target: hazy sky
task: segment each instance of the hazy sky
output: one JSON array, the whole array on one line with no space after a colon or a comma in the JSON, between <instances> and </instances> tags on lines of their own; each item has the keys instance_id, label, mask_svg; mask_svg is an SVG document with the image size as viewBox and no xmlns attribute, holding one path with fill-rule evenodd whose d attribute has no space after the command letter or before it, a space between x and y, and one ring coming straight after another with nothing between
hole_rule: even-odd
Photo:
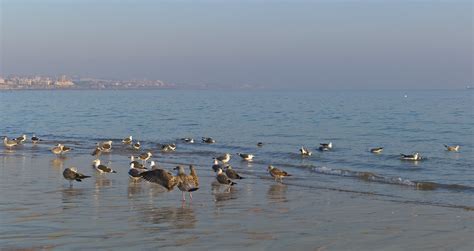
<instances>
[{"instance_id":1,"label":"hazy sky","mask_svg":"<svg viewBox=\"0 0 474 251\"><path fill-rule=\"evenodd\" d=\"M1 53L0 74L62 74L123 79L140 78L159 79L173 83L204 83L228 85L260 85L268 87L365 88L460 88L473 83L473 1L431 1L385 0L357 1L353 0L285 1L184 1L55 0L1 0Z\"/></svg>"}]
</instances>

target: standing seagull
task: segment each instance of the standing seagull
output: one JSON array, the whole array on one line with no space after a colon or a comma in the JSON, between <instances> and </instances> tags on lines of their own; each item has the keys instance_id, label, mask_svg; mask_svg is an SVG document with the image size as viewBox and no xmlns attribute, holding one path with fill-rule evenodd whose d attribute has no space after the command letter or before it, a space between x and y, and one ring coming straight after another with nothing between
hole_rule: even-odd
<instances>
[{"instance_id":1,"label":"standing seagull","mask_svg":"<svg viewBox=\"0 0 474 251\"><path fill-rule=\"evenodd\" d=\"M87 178L92 177L79 173L78 174L77 168L73 167L69 167L71 168L66 168L63 172L63 177L70 182L70 187L74 186L72 184L72 183L74 180L79 182L83 181L81 180Z\"/></svg>"},{"instance_id":2,"label":"standing seagull","mask_svg":"<svg viewBox=\"0 0 474 251\"><path fill-rule=\"evenodd\" d=\"M110 152L112 147L112 142L110 139L109 141L105 141L101 143L99 144L101 145L99 145L103 152Z\"/></svg>"},{"instance_id":3,"label":"standing seagull","mask_svg":"<svg viewBox=\"0 0 474 251\"><path fill-rule=\"evenodd\" d=\"M97 144L96 148L94 150L91 154L91 155L96 157L96 159L98 159L102 152L102 150L99 146L99 144Z\"/></svg>"},{"instance_id":4,"label":"standing seagull","mask_svg":"<svg viewBox=\"0 0 474 251\"><path fill-rule=\"evenodd\" d=\"M300 152L302 156L311 156L312 154L312 152L308 149L302 146L300 149Z\"/></svg>"},{"instance_id":5,"label":"standing seagull","mask_svg":"<svg viewBox=\"0 0 474 251\"><path fill-rule=\"evenodd\" d=\"M328 151L332 149L332 142L328 142L330 143L320 143L320 145L319 150L322 151Z\"/></svg>"},{"instance_id":6,"label":"standing seagull","mask_svg":"<svg viewBox=\"0 0 474 251\"><path fill-rule=\"evenodd\" d=\"M217 160L222 162L223 163L228 163L230 161L231 157L232 156L228 153L224 153L226 154L217 157L214 159L218 159Z\"/></svg>"},{"instance_id":7,"label":"standing seagull","mask_svg":"<svg viewBox=\"0 0 474 251\"><path fill-rule=\"evenodd\" d=\"M145 152L147 153L143 153L139 155L139 157L142 161L144 166L146 166L146 161L152 157L152 153L150 152Z\"/></svg>"},{"instance_id":8,"label":"standing seagull","mask_svg":"<svg viewBox=\"0 0 474 251\"><path fill-rule=\"evenodd\" d=\"M214 162L212 168L214 172L217 172L219 168L223 168L223 166L219 164L217 159L215 158L214 157Z\"/></svg>"},{"instance_id":9,"label":"standing seagull","mask_svg":"<svg viewBox=\"0 0 474 251\"><path fill-rule=\"evenodd\" d=\"M382 152L384 148L382 147L378 147L370 149L371 154L372 153L376 153L377 154Z\"/></svg>"},{"instance_id":10,"label":"standing seagull","mask_svg":"<svg viewBox=\"0 0 474 251\"><path fill-rule=\"evenodd\" d=\"M230 190L230 187L237 184L228 178L226 174L225 175L220 167L217 172L216 181L217 179L218 183L225 185L227 185Z\"/></svg>"},{"instance_id":11,"label":"standing seagull","mask_svg":"<svg viewBox=\"0 0 474 251\"><path fill-rule=\"evenodd\" d=\"M459 151L460 146L458 145L453 146L443 145L445 146L447 151L455 151L455 152Z\"/></svg>"},{"instance_id":12,"label":"standing seagull","mask_svg":"<svg viewBox=\"0 0 474 251\"><path fill-rule=\"evenodd\" d=\"M198 178L196 170L194 166L195 165L191 165L189 166L190 172L190 174L193 178L196 186L199 186L199 176Z\"/></svg>"},{"instance_id":13,"label":"standing seagull","mask_svg":"<svg viewBox=\"0 0 474 251\"><path fill-rule=\"evenodd\" d=\"M139 180L141 178L141 174L143 171L143 169L141 170L133 167L135 166L131 163L130 166L128 174L129 174L130 178L131 178L135 181Z\"/></svg>"},{"instance_id":14,"label":"standing seagull","mask_svg":"<svg viewBox=\"0 0 474 251\"><path fill-rule=\"evenodd\" d=\"M116 171L104 165L102 165L100 160L98 159L97 159L93 161L93 165L96 170L100 173L116 173Z\"/></svg>"},{"instance_id":15,"label":"standing seagull","mask_svg":"<svg viewBox=\"0 0 474 251\"><path fill-rule=\"evenodd\" d=\"M233 179L242 179L244 178L240 176L236 171L232 169L232 168L229 164L226 169L225 172L228 178Z\"/></svg>"},{"instance_id":16,"label":"standing seagull","mask_svg":"<svg viewBox=\"0 0 474 251\"><path fill-rule=\"evenodd\" d=\"M271 176L275 178L275 180L276 182L278 178L279 179L281 183L283 178L284 177L291 176L293 176L287 173L287 172L274 167L271 165L269 165L267 169Z\"/></svg>"},{"instance_id":17,"label":"standing seagull","mask_svg":"<svg viewBox=\"0 0 474 251\"><path fill-rule=\"evenodd\" d=\"M122 142L122 143L126 145L130 145L132 142L132 136L130 136L128 137L123 139Z\"/></svg>"},{"instance_id":18,"label":"standing seagull","mask_svg":"<svg viewBox=\"0 0 474 251\"><path fill-rule=\"evenodd\" d=\"M13 139L14 140L9 140L6 136L3 141L4 146L10 149L13 147L18 145L18 142L17 141Z\"/></svg>"},{"instance_id":19,"label":"standing seagull","mask_svg":"<svg viewBox=\"0 0 474 251\"><path fill-rule=\"evenodd\" d=\"M133 165L134 168L139 169L147 169L146 166L145 166L137 161L136 161L134 156L132 155L130 158L131 161L130 164Z\"/></svg>"},{"instance_id":20,"label":"standing seagull","mask_svg":"<svg viewBox=\"0 0 474 251\"><path fill-rule=\"evenodd\" d=\"M169 191L173 190L174 187L178 184L179 180L179 179L166 170L162 169L152 169L154 170L146 171L141 173L142 178L150 182L158 184L164 187Z\"/></svg>"},{"instance_id":21,"label":"standing seagull","mask_svg":"<svg viewBox=\"0 0 474 251\"><path fill-rule=\"evenodd\" d=\"M248 161L252 161L254 157L254 155L250 154L241 153L237 153L237 155L241 157L243 160Z\"/></svg>"},{"instance_id":22,"label":"standing seagull","mask_svg":"<svg viewBox=\"0 0 474 251\"><path fill-rule=\"evenodd\" d=\"M33 144L35 144L39 142L40 140L37 136L33 134L33 135L31 139Z\"/></svg>"},{"instance_id":23,"label":"standing seagull","mask_svg":"<svg viewBox=\"0 0 474 251\"><path fill-rule=\"evenodd\" d=\"M197 190L199 189L198 185L195 181L194 177L191 175L186 175L183 167L182 166L178 166L173 169L178 170L177 175L178 180L179 180L177 185L178 187L182 192L182 200L185 201L185 192L189 192L190 199L192 202L192 192Z\"/></svg>"}]
</instances>

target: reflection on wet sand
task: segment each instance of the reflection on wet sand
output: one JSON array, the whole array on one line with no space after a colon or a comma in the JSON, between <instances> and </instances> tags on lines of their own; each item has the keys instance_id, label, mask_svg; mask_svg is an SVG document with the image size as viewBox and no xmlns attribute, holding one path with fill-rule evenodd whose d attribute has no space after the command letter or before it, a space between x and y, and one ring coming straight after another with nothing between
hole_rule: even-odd
<instances>
[{"instance_id":1,"label":"reflection on wet sand","mask_svg":"<svg viewBox=\"0 0 474 251\"><path fill-rule=\"evenodd\" d=\"M96 189L104 188L106 187L110 187L112 185L112 181L103 175L97 175L97 177L95 181L95 185Z\"/></svg>"},{"instance_id":2,"label":"reflection on wet sand","mask_svg":"<svg viewBox=\"0 0 474 251\"><path fill-rule=\"evenodd\" d=\"M66 209L74 208L77 205L73 202L77 202L77 198L82 195L84 194L85 189L81 188L69 188L69 187L61 190L62 196L62 202L64 211Z\"/></svg>"},{"instance_id":3,"label":"reflection on wet sand","mask_svg":"<svg viewBox=\"0 0 474 251\"><path fill-rule=\"evenodd\" d=\"M164 229L191 229L195 227L197 220L193 208L189 207L165 207L161 208L149 208L144 210L139 214L144 222L146 222L159 226L152 226L161 232Z\"/></svg>"},{"instance_id":4,"label":"reflection on wet sand","mask_svg":"<svg viewBox=\"0 0 474 251\"><path fill-rule=\"evenodd\" d=\"M286 195L288 187L287 185L279 183L278 183L270 186L267 192L267 196L270 201L273 202L286 202L288 201Z\"/></svg>"},{"instance_id":5,"label":"reflection on wet sand","mask_svg":"<svg viewBox=\"0 0 474 251\"><path fill-rule=\"evenodd\" d=\"M68 157L62 156L60 156L51 160L51 166L55 168L62 169L64 167L64 163L67 158Z\"/></svg>"},{"instance_id":6,"label":"reflection on wet sand","mask_svg":"<svg viewBox=\"0 0 474 251\"><path fill-rule=\"evenodd\" d=\"M211 185L211 189L212 193L214 196L214 201L216 202L229 200L233 199L237 199L237 190L234 186L229 187L224 185L222 185L217 182L213 182Z\"/></svg>"}]
</instances>

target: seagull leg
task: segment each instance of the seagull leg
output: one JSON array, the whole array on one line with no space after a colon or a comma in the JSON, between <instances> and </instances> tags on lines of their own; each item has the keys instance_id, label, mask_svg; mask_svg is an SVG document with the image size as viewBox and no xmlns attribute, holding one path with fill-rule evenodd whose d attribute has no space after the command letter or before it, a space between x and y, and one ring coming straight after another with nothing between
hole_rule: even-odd
<instances>
[{"instance_id":1,"label":"seagull leg","mask_svg":"<svg viewBox=\"0 0 474 251\"><path fill-rule=\"evenodd\" d=\"M72 180L69 181L70 185L70 189L71 188L73 187Z\"/></svg>"},{"instance_id":2,"label":"seagull leg","mask_svg":"<svg viewBox=\"0 0 474 251\"><path fill-rule=\"evenodd\" d=\"M192 201L192 193L189 193L190 201Z\"/></svg>"},{"instance_id":3,"label":"seagull leg","mask_svg":"<svg viewBox=\"0 0 474 251\"><path fill-rule=\"evenodd\" d=\"M185 192L182 192L182 200L184 203L185 199Z\"/></svg>"}]
</instances>

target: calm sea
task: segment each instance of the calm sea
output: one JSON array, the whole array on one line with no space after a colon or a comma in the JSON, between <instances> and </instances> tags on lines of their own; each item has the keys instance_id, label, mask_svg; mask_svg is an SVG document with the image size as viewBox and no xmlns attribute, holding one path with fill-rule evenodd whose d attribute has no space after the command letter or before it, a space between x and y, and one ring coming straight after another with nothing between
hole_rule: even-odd
<instances>
[{"instance_id":1,"label":"calm sea","mask_svg":"<svg viewBox=\"0 0 474 251\"><path fill-rule=\"evenodd\" d=\"M254 176L266 176L266 168L269 163L282 168L296 176L290 182L301 186L372 193L390 197L402 201L438 204L457 207L474 206L474 92L467 90L392 91L309 91L305 92L289 91L196 91L174 90L138 90L134 91L8 91L0 92L0 135L12 137L35 134L45 140L39 148L22 147L15 154L31 154L52 156L48 149L55 141L66 142L75 148L71 155L88 155L98 141L112 138L118 146L121 138L131 135L143 144L144 148L154 151L159 163L194 163L200 166L211 166L212 157L228 152L235 155L231 163L238 168L252 167L251 171ZM178 148L175 154L160 153L157 143L178 142ZM400 153L410 154L418 151L425 159L417 162L399 160ZM241 162L235 152L252 153L256 155L254 163ZM301 158L298 150L303 145L313 150L313 157ZM318 143L333 142L333 151L317 152ZM218 143L210 145L199 143L202 136L214 138ZM459 153L445 151L444 144L461 146ZM183 137L194 137L197 144L183 144L178 140ZM375 155L369 152L369 147L384 147L383 153ZM117 150L117 154L128 156L130 152ZM264 146L260 148L256 146L256 142L263 142Z\"/></svg>"}]
</instances>

